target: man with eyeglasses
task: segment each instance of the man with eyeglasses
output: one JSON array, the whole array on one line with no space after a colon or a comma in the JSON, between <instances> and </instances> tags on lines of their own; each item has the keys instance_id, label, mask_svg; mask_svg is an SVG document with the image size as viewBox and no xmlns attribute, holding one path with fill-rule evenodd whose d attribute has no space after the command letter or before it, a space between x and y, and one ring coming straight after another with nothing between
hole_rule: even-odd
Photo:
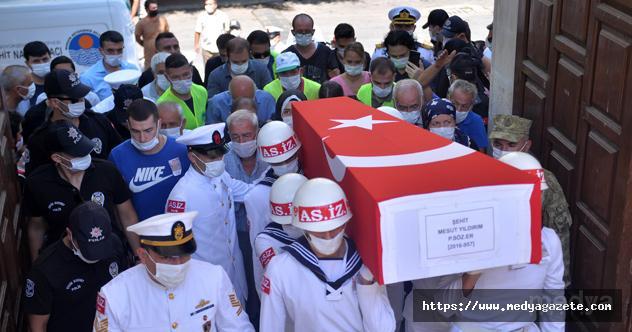
<instances>
[{"instance_id":1,"label":"man with eyeglasses","mask_svg":"<svg viewBox=\"0 0 632 332\"><path fill-rule=\"evenodd\" d=\"M424 105L424 101L423 90L421 84L415 80L411 79L404 79L396 84L393 89L393 99L396 109L401 113L404 120L409 123L421 126L422 122L421 113L422 106Z\"/></svg>"},{"instance_id":2,"label":"man with eyeglasses","mask_svg":"<svg viewBox=\"0 0 632 332\"><path fill-rule=\"evenodd\" d=\"M488 143L485 127L481 116L472 111L477 94L477 89L475 85L464 80L458 79L452 83L448 91L448 99L452 102L456 109L456 120L458 128L473 139L479 148L479 150L484 152L487 149Z\"/></svg>"}]
</instances>

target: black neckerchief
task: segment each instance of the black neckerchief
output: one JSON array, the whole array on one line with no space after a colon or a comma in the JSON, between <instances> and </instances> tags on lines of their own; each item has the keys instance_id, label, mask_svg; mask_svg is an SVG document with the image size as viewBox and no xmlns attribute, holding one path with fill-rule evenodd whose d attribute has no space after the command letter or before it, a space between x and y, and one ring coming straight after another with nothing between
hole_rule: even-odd
<instances>
[{"instance_id":1,"label":"black neckerchief","mask_svg":"<svg viewBox=\"0 0 632 332\"><path fill-rule=\"evenodd\" d=\"M260 234L265 234L286 245L291 245L295 240L288 235L283 229L281 225L275 222L270 222L264 229Z\"/></svg>"}]
</instances>

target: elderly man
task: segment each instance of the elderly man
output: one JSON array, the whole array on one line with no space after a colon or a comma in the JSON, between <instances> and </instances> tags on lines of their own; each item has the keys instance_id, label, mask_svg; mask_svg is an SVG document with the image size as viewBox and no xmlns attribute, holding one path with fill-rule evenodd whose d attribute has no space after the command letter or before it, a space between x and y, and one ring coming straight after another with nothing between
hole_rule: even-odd
<instances>
[{"instance_id":1,"label":"elderly man","mask_svg":"<svg viewBox=\"0 0 632 332\"><path fill-rule=\"evenodd\" d=\"M396 84L393 89L393 101L397 110L400 111L405 121L414 125L421 125L422 121L421 114L421 110L424 104L423 88L418 81L411 79L404 79Z\"/></svg>"},{"instance_id":2,"label":"elderly man","mask_svg":"<svg viewBox=\"0 0 632 332\"><path fill-rule=\"evenodd\" d=\"M0 86L5 97L5 101L4 108L10 111L14 111L22 117L26 114L30 106L29 100L35 92L35 87L34 82L28 68L20 65L12 65L6 67L2 72L0 79Z\"/></svg>"},{"instance_id":3,"label":"elderly man","mask_svg":"<svg viewBox=\"0 0 632 332\"><path fill-rule=\"evenodd\" d=\"M228 59L227 63L222 65L211 72L208 78L207 89L210 98L217 94L228 90L230 81L235 77L239 75L245 75L251 78L255 83L257 88L262 88L272 80L270 73L265 65L250 59L250 47L248 41L242 38L235 38L230 40L227 44L226 52Z\"/></svg>"},{"instance_id":4,"label":"elderly man","mask_svg":"<svg viewBox=\"0 0 632 332\"><path fill-rule=\"evenodd\" d=\"M570 276L569 272L570 262L570 228L572 220L564 193L554 174L544 168L544 177L548 187L543 193L542 198L542 225L553 229L559 237L562 243L564 264L565 268L564 279L566 285L570 285ZM498 159L508 153L513 152L529 152L532 142L529 137L529 130L533 121L513 115L496 115L493 120L493 129L489 135L493 150L493 157Z\"/></svg>"},{"instance_id":5,"label":"elderly man","mask_svg":"<svg viewBox=\"0 0 632 332\"><path fill-rule=\"evenodd\" d=\"M158 114L160 121L160 133L164 135L175 139L181 136L185 132L186 120L184 116L183 111L179 104L174 102L165 102L158 105Z\"/></svg>"},{"instance_id":6,"label":"elderly man","mask_svg":"<svg viewBox=\"0 0 632 332\"><path fill-rule=\"evenodd\" d=\"M473 139L481 151L485 151L488 146L485 128L481 116L472 111L477 95L477 89L475 85L464 80L459 79L452 83L448 91L448 99L452 102L456 109L456 117L458 128Z\"/></svg>"},{"instance_id":7,"label":"elderly man","mask_svg":"<svg viewBox=\"0 0 632 332\"><path fill-rule=\"evenodd\" d=\"M230 83L228 90L213 96L210 100L207 111L206 123L210 124L214 123L225 122L228 116L231 112L232 104L240 98L245 98L254 99L256 105L258 121L260 126L267 122L273 116L275 109L275 99L271 94L263 90L257 89L254 81L248 76L244 75L240 75L234 77Z\"/></svg>"},{"instance_id":8,"label":"elderly man","mask_svg":"<svg viewBox=\"0 0 632 332\"><path fill-rule=\"evenodd\" d=\"M259 127L256 114L247 110L238 110L229 115L226 121L229 134L231 140L230 151L224 155L224 160L226 167L226 172L233 178L248 183L254 183L268 168L268 164L258 158L256 151L256 139ZM246 272L248 291L251 296L247 302L247 311L252 315L251 319L256 322L258 318L259 305L257 297L257 288L258 284L254 284L253 270L252 249L250 243L246 214L246 210L242 202L235 202L235 211L238 241L241 250L244 257L244 264Z\"/></svg>"},{"instance_id":9,"label":"elderly man","mask_svg":"<svg viewBox=\"0 0 632 332\"><path fill-rule=\"evenodd\" d=\"M170 54L166 52L159 52L152 57L151 62L151 71L154 76L154 80L142 87L142 91L144 98L156 102L161 95L170 87L170 83L165 74L165 62L167 58Z\"/></svg>"}]
</instances>

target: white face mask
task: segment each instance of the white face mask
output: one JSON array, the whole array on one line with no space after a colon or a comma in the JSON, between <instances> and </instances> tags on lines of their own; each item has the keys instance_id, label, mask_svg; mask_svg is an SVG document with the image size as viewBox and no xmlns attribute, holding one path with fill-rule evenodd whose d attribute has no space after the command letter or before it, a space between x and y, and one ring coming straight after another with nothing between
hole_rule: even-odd
<instances>
[{"instance_id":1,"label":"white face mask","mask_svg":"<svg viewBox=\"0 0 632 332\"><path fill-rule=\"evenodd\" d=\"M121 65L123 57L121 53L120 55L105 55L104 60L107 65L114 67L118 67Z\"/></svg>"},{"instance_id":2,"label":"white face mask","mask_svg":"<svg viewBox=\"0 0 632 332\"><path fill-rule=\"evenodd\" d=\"M223 158L219 160L209 162L205 162L201 160L198 156L194 154L194 155L198 161L199 161L205 165L205 168L203 172L204 175L209 178L214 178L219 176L223 174L225 170L225 164Z\"/></svg>"},{"instance_id":3,"label":"white face mask","mask_svg":"<svg viewBox=\"0 0 632 332\"><path fill-rule=\"evenodd\" d=\"M34 95L36 91L35 83L32 83L32 84L28 86L28 91L26 95L22 96L23 100L27 100L31 99Z\"/></svg>"},{"instance_id":4,"label":"white face mask","mask_svg":"<svg viewBox=\"0 0 632 332\"><path fill-rule=\"evenodd\" d=\"M43 78L50 72L50 62L46 62L46 63L33 64L31 65L31 69L33 74L38 77Z\"/></svg>"},{"instance_id":5,"label":"white face mask","mask_svg":"<svg viewBox=\"0 0 632 332\"><path fill-rule=\"evenodd\" d=\"M156 77L156 83L159 88L164 91L165 90L169 88L170 84L170 83L164 74L158 74Z\"/></svg>"},{"instance_id":6,"label":"white face mask","mask_svg":"<svg viewBox=\"0 0 632 332\"><path fill-rule=\"evenodd\" d=\"M280 176L290 173L297 173L299 169L298 168L298 158L297 158L292 161L286 164L282 165L275 165L277 166L271 165L271 167L275 174L275 175Z\"/></svg>"},{"instance_id":7,"label":"white face mask","mask_svg":"<svg viewBox=\"0 0 632 332\"><path fill-rule=\"evenodd\" d=\"M462 112L460 111L456 111L456 122L459 123L460 123L465 120L469 112L469 111Z\"/></svg>"},{"instance_id":8,"label":"white face mask","mask_svg":"<svg viewBox=\"0 0 632 332\"><path fill-rule=\"evenodd\" d=\"M404 57L402 58L390 58L394 65L396 69L402 69L406 68L408 61L409 61L409 57Z\"/></svg>"},{"instance_id":9,"label":"white face mask","mask_svg":"<svg viewBox=\"0 0 632 332\"><path fill-rule=\"evenodd\" d=\"M304 235L304 231L290 224L284 224L283 226L282 224L283 231L289 236L294 239L299 238L299 237Z\"/></svg>"},{"instance_id":10,"label":"white face mask","mask_svg":"<svg viewBox=\"0 0 632 332\"><path fill-rule=\"evenodd\" d=\"M133 138L130 139L131 143L134 147L140 151L148 151L152 149L158 145L159 144L159 140L158 135L159 135L158 131L157 131L155 136L149 141L145 142L139 142L137 141ZM158 128L160 126L159 122L158 124Z\"/></svg>"},{"instance_id":11,"label":"white face mask","mask_svg":"<svg viewBox=\"0 0 632 332\"><path fill-rule=\"evenodd\" d=\"M88 264L94 264L98 262L100 260L89 260L84 257L79 249L75 247L75 246L71 239L70 242L72 246L71 250L72 250L74 254L84 262Z\"/></svg>"},{"instance_id":12,"label":"white face mask","mask_svg":"<svg viewBox=\"0 0 632 332\"><path fill-rule=\"evenodd\" d=\"M173 90L180 94L187 94L190 92L192 84L192 79L187 79L183 80L179 80L171 82Z\"/></svg>"},{"instance_id":13,"label":"white face mask","mask_svg":"<svg viewBox=\"0 0 632 332\"><path fill-rule=\"evenodd\" d=\"M160 129L160 133L168 137L175 138L177 138L181 136L180 127L172 127L174 128L170 128Z\"/></svg>"},{"instance_id":14,"label":"white face mask","mask_svg":"<svg viewBox=\"0 0 632 332\"><path fill-rule=\"evenodd\" d=\"M307 236L307 239L311 246L319 253L325 255L330 255L336 252L340 247L342 243L343 239L344 231L342 231L334 237L330 239L322 239L318 237L311 235Z\"/></svg>"},{"instance_id":15,"label":"white face mask","mask_svg":"<svg viewBox=\"0 0 632 332\"><path fill-rule=\"evenodd\" d=\"M230 62L230 64L231 72L236 75L240 75L244 74L247 70L248 66L248 62L246 62L242 64L236 64L232 62Z\"/></svg>"},{"instance_id":16,"label":"white face mask","mask_svg":"<svg viewBox=\"0 0 632 332\"><path fill-rule=\"evenodd\" d=\"M253 140L242 143L232 142L231 147L240 158L247 158L252 156L255 154L257 145L256 144L256 140Z\"/></svg>"},{"instance_id":17,"label":"white face mask","mask_svg":"<svg viewBox=\"0 0 632 332\"><path fill-rule=\"evenodd\" d=\"M170 264L158 263L154 261L148 253L150 259L155 265L156 274L152 276L161 284L168 289L172 289L175 288L185 280L189 267L190 260L184 263L176 265ZM148 272L148 273L152 273L145 266Z\"/></svg>"},{"instance_id":18,"label":"white face mask","mask_svg":"<svg viewBox=\"0 0 632 332\"><path fill-rule=\"evenodd\" d=\"M363 71L364 67L362 64L354 66L344 64L345 71L348 75L352 76L356 76L360 75Z\"/></svg>"},{"instance_id":19,"label":"white face mask","mask_svg":"<svg viewBox=\"0 0 632 332\"><path fill-rule=\"evenodd\" d=\"M67 109L67 111L63 111L62 114L63 115L68 118L72 119L80 117L84 112L85 110L85 101L81 101L76 103L65 105Z\"/></svg>"},{"instance_id":20,"label":"white face mask","mask_svg":"<svg viewBox=\"0 0 632 332\"><path fill-rule=\"evenodd\" d=\"M436 35L431 29L431 28L428 29L430 40L432 41L436 41L437 39Z\"/></svg>"},{"instance_id":21,"label":"white face mask","mask_svg":"<svg viewBox=\"0 0 632 332\"><path fill-rule=\"evenodd\" d=\"M298 89L299 86L301 82L301 78L300 74L297 74L297 75L285 77L281 76L279 77L282 87L286 90Z\"/></svg>"},{"instance_id":22,"label":"white face mask","mask_svg":"<svg viewBox=\"0 0 632 332\"><path fill-rule=\"evenodd\" d=\"M62 157L62 159L68 160L71 164L71 166L69 167L62 163L62 165L72 172L76 172L85 171L91 164L92 159L90 154L85 155L87 156L75 158L69 160L67 159Z\"/></svg>"},{"instance_id":23,"label":"white face mask","mask_svg":"<svg viewBox=\"0 0 632 332\"><path fill-rule=\"evenodd\" d=\"M455 127L439 127L435 128L429 128L430 132L443 137L449 140L454 140L455 132Z\"/></svg>"},{"instance_id":24,"label":"white face mask","mask_svg":"<svg viewBox=\"0 0 632 332\"><path fill-rule=\"evenodd\" d=\"M288 125L288 126L293 127L293 119L291 115L287 116L282 116L282 121Z\"/></svg>"},{"instance_id":25,"label":"white face mask","mask_svg":"<svg viewBox=\"0 0 632 332\"><path fill-rule=\"evenodd\" d=\"M313 38L313 34L295 34L295 36L296 44L300 46L307 46L311 43L312 43Z\"/></svg>"},{"instance_id":26,"label":"white face mask","mask_svg":"<svg viewBox=\"0 0 632 332\"><path fill-rule=\"evenodd\" d=\"M385 98L389 95L391 94L393 86L392 85L388 85L390 86L386 88L382 88L376 85L373 85L372 88L373 93L378 97L381 98Z\"/></svg>"},{"instance_id":27,"label":"white face mask","mask_svg":"<svg viewBox=\"0 0 632 332\"><path fill-rule=\"evenodd\" d=\"M498 159L510 153L515 152L523 152L523 150L526 146L527 142L526 140L525 143L518 150L512 151L507 151L499 149L495 147L492 147L492 154L493 158Z\"/></svg>"},{"instance_id":28,"label":"white face mask","mask_svg":"<svg viewBox=\"0 0 632 332\"><path fill-rule=\"evenodd\" d=\"M399 112L401 113L404 120L409 123L413 124L417 124L419 121L421 116L421 112L419 111L408 111L406 112Z\"/></svg>"}]
</instances>

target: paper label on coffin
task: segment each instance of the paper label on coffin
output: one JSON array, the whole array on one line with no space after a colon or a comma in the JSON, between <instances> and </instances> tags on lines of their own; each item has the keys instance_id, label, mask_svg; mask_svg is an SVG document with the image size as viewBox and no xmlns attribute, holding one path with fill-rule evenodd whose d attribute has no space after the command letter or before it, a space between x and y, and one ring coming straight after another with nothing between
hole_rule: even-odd
<instances>
[{"instance_id":1,"label":"paper label on coffin","mask_svg":"<svg viewBox=\"0 0 632 332\"><path fill-rule=\"evenodd\" d=\"M355 240L364 261L381 283L388 283L467 271L497 266L539 261L540 197L536 179L468 148L444 139L347 98L335 98L293 104L294 129L303 145L300 158L307 177L322 176L332 178L339 182L347 195L354 217L347 227L348 234ZM466 217L470 225L451 225L458 228L448 235L449 224Z\"/></svg>"}]
</instances>

